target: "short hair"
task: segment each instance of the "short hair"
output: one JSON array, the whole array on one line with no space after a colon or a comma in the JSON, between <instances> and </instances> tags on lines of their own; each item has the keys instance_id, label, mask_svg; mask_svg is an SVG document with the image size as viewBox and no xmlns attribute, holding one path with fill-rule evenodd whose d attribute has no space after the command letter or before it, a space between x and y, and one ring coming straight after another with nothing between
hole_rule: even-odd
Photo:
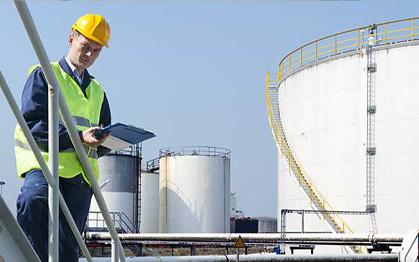
<instances>
[{"instance_id":1,"label":"short hair","mask_svg":"<svg viewBox=\"0 0 419 262\"><path fill-rule=\"evenodd\" d=\"M82 35L79 31L75 30L73 31L73 35L76 39L77 38L81 35Z\"/></svg>"}]
</instances>

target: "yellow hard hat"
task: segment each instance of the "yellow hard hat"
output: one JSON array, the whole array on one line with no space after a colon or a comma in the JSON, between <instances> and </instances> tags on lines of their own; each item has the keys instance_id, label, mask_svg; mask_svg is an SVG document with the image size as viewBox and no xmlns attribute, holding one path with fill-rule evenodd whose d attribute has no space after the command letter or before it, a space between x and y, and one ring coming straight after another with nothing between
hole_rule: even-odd
<instances>
[{"instance_id":1,"label":"yellow hard hat","mask_svg":"<svg viewBox=\"0 0 419 262\"><path fill-rule=\"evenodd\" d=\"M97 14L86 14L78 19L76 23L71 27L72 32L73 31L77 30L84 36L99 43L104 46L109 47L108 42L110 38L110 29L109 25L101 15Z\"/></svg>"}]
</instances>

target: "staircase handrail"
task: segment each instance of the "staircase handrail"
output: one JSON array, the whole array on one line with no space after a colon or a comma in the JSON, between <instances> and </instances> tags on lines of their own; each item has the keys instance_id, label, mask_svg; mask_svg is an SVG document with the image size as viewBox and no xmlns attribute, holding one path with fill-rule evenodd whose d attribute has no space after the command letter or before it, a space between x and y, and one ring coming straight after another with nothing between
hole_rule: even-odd
<instances>
[{"instance_id":1,"label":"staircase handrail","mask_svg":"<svg viewBox=\"0 0 419 262\"><path fill-rule=\"evenodd\" d=\"M313 197L317 197L321 200L320 204L324 210L328 210L333 211L335 210L319 190L293 153L286 140L282 128L278 127L277 121L280 121L280 119L277 120L274 114L272 109L268 91L271 82L276 83L280 81L277 77L275 80L270 80L270 75L278 75L276 74L268 73L267 78L267 92L268 114L272 130L274 134L276 145L280 149L281 153L287 157L289 161L289 166L293 167L294 171L298 174L300 185L301 182L305 183L310 192ZM338 214L334 214L338 219L341 223L341 225L337 223L338 226L343 233L346 233L346 228L349 232L354 233L354 232L349 226ZM278 143L278 134L279 134L281 143ZM284 145L288 153L289 155L285 154ZM324 216L332 216L328 213L325 213ZM306 183L305 178L307 181Z\"/></svg>"},{"instance_id":2,"label":"staircase handrail","mask_svg":"<svg viewBox=\"0 0 419 262\"><path fill-rule=\"evenodd\" d=\"M334 209L317 187L299 162L297 158L293 153L286 140L282 128L277 126L280 119L276 119L272 109L271 102L269 98L269 91L270 83L278 83L279 79L277 78L273 80L269 79L271 75L278 75L276 74L268 73L267 78L267 93L268 113L272 131L273 131L277 147L280 149L281 153L287 157L290 165L298 175L299 179L299 183L301 184L301 181L306 184L307 187L313 197L319 197L321 207L325 210L335 211ZM346 233L346 229L353 234L354 232L344 220L337 214L335 214L341 224L337 223L337 225L343 233ZM281 143L278 143L278 134L279 134ZM285 154L284 145L288 153L289 155ZM323 215L331 216L328 212ZM273 87L277 89L277 86ZM307 182L303 179L305 178Z\"/></svg>"},{"instance_id":3,"label":"staircase handrail","mask_svg":"<svg viewBox=\"0 0 419 262\"><path fill-rule=\"evenodd\" d=\"M123 212L110 212L111 217L114 225L119 224L119 229L123 229L122 225L123 225L132 233L136 233L134 230L135 226L134 224L128 216ZM102 213L98 211L90 211L89 214L96 214L96 218L95 219L91 219L88 217L86 229L90 228L89 227L89 223L92 222L96 222L96 226L97 225L101 224L103 228L106 228L106 224L104 218L99 218L98 214ZM128 221L129 223L126 222Z\"/></svg>"},{"instance_id":4,"label":"staircase handrail","mask_svg":"<svg viewBox=\"0 0 419 262\"><path fill-rule=\"evenodd\" d=\"M130 232L135 233L134 230L135 226L134 224L131 220L125 213L126 212L110 212L117 214L120 220L127 228ZM129 224L127 222L128 220Z\"/></svg>"}]
</instances>

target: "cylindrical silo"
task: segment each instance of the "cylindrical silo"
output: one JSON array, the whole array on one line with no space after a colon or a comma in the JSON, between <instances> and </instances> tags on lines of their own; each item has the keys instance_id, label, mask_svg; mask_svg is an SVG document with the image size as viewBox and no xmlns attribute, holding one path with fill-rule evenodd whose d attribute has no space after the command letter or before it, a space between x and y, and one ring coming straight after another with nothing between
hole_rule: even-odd
<instances>
[{"instance_id":1,"label":"cylindrical silo","mask_svg":"<svg viewBox=\"0 0 419 262\"><path fill-rule=\"evenodd\" d=\"M160 216L159 229L161 233L230 233L230 151L226 149L210 147L183 147L178 150L165 149L161 150L160 167Z\"/></svg>"},{"instance_id":2,"label":"cylindrical silo","mask_svg":"<svg viewBox=\"0 0 419 262\"><path fill-rule=\"evenodd\" d=\"M391 30L410 27L417 19L408 20L357 29L317 40L291 53L281 61L278 74L268 79L268 94L274 94L276 88L277 98L268 95L268 106L274 137L280 153L278 159L278 228L280 224L281 209L317 209L304 190L305 182L323 200L327 201L334 210L351 211L367 211L367 196L374 198L376 207L375 220L378 233L404 233L417 226L419 212L415 207L419 194L417 164L419 160L419 111L416 100L419 95L419 76L416 71L419 66L419 41L412 35L406 36ZM317 214L305 214L303 220L300 214L288 213L286 220L287 231L301 231L332 232L331 227ZM345 233L351 233L348 226L356 233L371 233L374 229L370 214L346 214L339 215L347 225ZM301 170L300 180L292 168ZM373 139L374 149L368 146ZM373 161L367 162L367 156L372 157Z\"/></svg>"},{"instance_id":3,"label":"cylindrical silo","mask_svg":"<svg viewBox=\"0 0 419 262\"><path fill-rule=\"evenodd\" d=\"M113 153L99 158L99 167L101 175L99 181L99 185L103 185L102 193L115 224L116 229L121 232L134 233L138 230L138 191L140 158L138 156L129 154L113 154ZM98 213L100 211L94 197L93 196L89 216L88 226L91 228L100 230L106 227L103 221L102 215Z\"/></svg>"},{"instance_id":4,"label":"cylindrical silo","mask_svg":"<svg viewBox=\"0 0 419 262\"><path fill-rule=\"evenodd\" d=\"M155 172L149 172L143 169L141 172L140 186L141 190L141 202L140 225L140 233L159 233L159 173Z\"/></svg>"}]
</instances>

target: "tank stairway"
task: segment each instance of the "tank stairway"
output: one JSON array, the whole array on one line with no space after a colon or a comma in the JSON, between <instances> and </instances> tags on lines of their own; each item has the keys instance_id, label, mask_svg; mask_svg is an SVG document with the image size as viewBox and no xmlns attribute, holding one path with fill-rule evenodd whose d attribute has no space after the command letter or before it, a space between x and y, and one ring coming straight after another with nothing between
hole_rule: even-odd
<instances>
[{"instance_id":1,"label":"tank stairway","mask_svg":"<svg viewBox=\"0 0 419 262\"><path fill-rule=\"evenodd\" d=\"M138 233L135 228L136 228L134 224L128 217L124 212L109 212L113 223L117 233ZM85 232L107 232L106 223L102 216L100 212L94 211L90 211L86 223Z\"/></svg>"},{"instance_id":2,"label":"tank stairway","mask_svg":"<svg viewBox=\"0 0 419 262\"><path fill-rule=\"evenodd\" d=\"M277 148L278 148L283 159L289 169L290 173L292 173L296 179L300 188L304 191L310 202L312 208L323 212L318 215L324 218L333 230L337 233L354 233L353 231L334 210L330 204L320 192L313 182L304 170L298 160L293 153L286 138L280 117L278 91L278 86L279 80L275 79L273 80L269 77L273 75L276 76L275 74L268 73L267 84L267 94L268 114L271 127ZM357 246L351 246L352 251L355 253L363 253L361 247Z\"/></svg>"}]
</instances>

